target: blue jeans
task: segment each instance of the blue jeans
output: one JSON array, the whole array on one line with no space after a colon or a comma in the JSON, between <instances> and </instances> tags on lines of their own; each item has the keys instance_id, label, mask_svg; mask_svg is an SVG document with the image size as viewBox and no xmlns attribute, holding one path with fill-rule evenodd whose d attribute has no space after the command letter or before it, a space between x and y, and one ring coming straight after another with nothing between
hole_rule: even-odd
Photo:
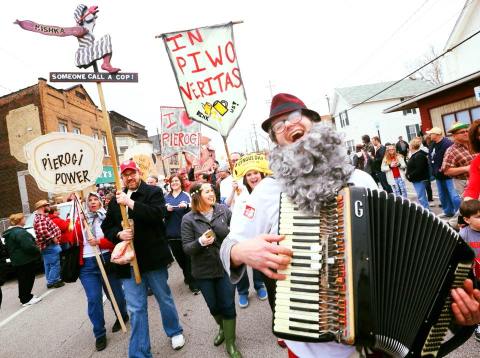
<instances>
[{"instance_id":1,"label":"blue jeans","mask_svg":"<svg viewBox=\"0 0 480 358\"><path fill-rule=\"evenodd\" d=\"M420 205L426 209L430 210L427 196L426 185L426 181L420 181L416 182L412 182L413 185L419 201Z\"/></svg>"},{"instance_id":2,"label":"blue jeans","mask_svg":"<svg viewBox=\"0 0 480 358\"><path fill-rule=\"evenodd\" d=\"M247 269L244 274L240 280L236 285L237 289L239 295L248 295L249 290L250 286ZM254 287L257 291L262 288L266 288L265 287L263 280L263 275L258 271L254 269L253 270L253 277Z\"/></svg>"},{"instance_id":3,"label":"blue jeans","mask_svg":"<svg viewBox=\"0 0 480 358\"><path fill-rule=\"evenodd\" d=\"M451 179L436 179L436 181L439 197L442 207L444 214L448 216L453 216L458 211L461 201L461 199L454 187L453 180Z\"/></svg>"},{"instance_id":4,"label":"blue jeans","mask_svg":"<svg viewBox=\"0 0 480 358\"><path fill-rule=\"evenodd\" d=\"M52 285L61 280L60 273L60 258L59 253L62 251L60 245L56 244L50 244L41 252L43 260L45 273L45 277L47 281L47 285Z\"/></svg>"},{"instance_id":5,"label":"blue jeans","mask_svg":"<svg viewBox=\"0 0 480 358\"><path fill-rule=\"evenodd\" d=\"M147 294L147 287L150 287L159 305L164 331L168 337L173 337L184 332L180 324L177 311L175 305L168 283L168 272L166 266L157 270L145 272L142 273L142 280L140 284L136 284L132 268L131 270L131 278L127 279L122 279L127 303L127 308L130 315L131 331L129 346L129 358L152 358L149 332L148 317Z\"/></svg>"},{"instance_id":6,"label":"blue jeans","mask_svg":"<svg viewBox=\"0 0 480 358\"><path fill-rule=\"evenodd\" d=\"M396 178L394 178L395 183L393 187L392 188L394 192L395 195L405 197L403 198L407 198L408 196L404 180L400 177Z\"/></svg>"},{"instance_id":7,"label":"blue jeans","mask_svg":"<svg viewBox=\"0 0 480 358\"><path fill-rule=\"evenodd\" d=\"M104 287L102 276L95 257L90 257L88 258L84 258L84 264L81 266L79 278L84 288L87 297L88 307L88 315L93 327L93 331L95 338L103 336L106 334L104 315L102 288ZM123 318L127 316L125 297L121 283L121 280L117 278L115 274L107 275L114 295ZM106 263L110 260L110 253L103 254ZM104 290L108 298L109 295L105 287L104 289Z\"/></svg>"},{"instance_id":8,"label":"blue jeans","mask_svg":"<svg viewBox=\"0 0 480 358\"><path fill-rule=\"evenodd\" d=\"M225 271L223 278L201 279L197 279L197 284L200 289L209 309L210 313L214 316L220 315L225 319L233 319L236 317L234 296L235 296L235 288L231 283Z\"/></svg>"}]
</instances>

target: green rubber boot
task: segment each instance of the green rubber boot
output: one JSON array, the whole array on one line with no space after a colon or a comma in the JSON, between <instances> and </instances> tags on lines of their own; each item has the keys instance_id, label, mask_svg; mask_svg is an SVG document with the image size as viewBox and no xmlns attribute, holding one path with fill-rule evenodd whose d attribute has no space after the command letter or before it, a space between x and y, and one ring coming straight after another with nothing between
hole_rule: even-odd
<instances>
[{"instance_id":1,"label":"green rubber boot","mask_svg":"<svg viewBox=\"0 0 480 358\"><path fill-rule=\"evenodd\" d=\"M235 332L236 328L236 319L232 319L226 320L224 318L223 322L223 326L225 338L226 346L226 350L229 355L230 358L240 358L242 357L241 353L237 350L235 343L236 336Z\"/></svg>"},{"instance_id":2,"label":"green rubber boot","mask_svg":"<svg viewBox=\"0 0 480 358\"><path fill-rule=\"evenodd\" d=\"M222 344L224 342L225 338L223 327L223 323L222 316L218 315L214 316L214 318L219 326L219 330L217 334L214 339L214 346L218 346Z\"/></svg>"}]
</instances>

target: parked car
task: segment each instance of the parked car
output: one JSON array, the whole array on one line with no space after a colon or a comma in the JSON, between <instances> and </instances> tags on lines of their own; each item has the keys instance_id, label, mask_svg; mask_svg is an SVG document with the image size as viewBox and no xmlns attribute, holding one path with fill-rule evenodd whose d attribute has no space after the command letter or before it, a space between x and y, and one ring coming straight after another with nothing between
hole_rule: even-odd
<instances>
[{"instance_id":1,"label":"parked car","mask_svg":"<svg viewBox=\"0 0 480 358\"><path fill-rule=\"evenodd\" d=\"M72 202L68 202L64 203L58 204L56 206L59 212L59 216L63 219L65 219L69 213L71 208ZM34 214L32 214L27 217L26 222L24 228L35 238L36 236L33 227ZM11 278L15 275L15 271L11 263L10 258L6 258L6 264L5 269L7 278ZM38 261L38 272L43 272L44 268L43 269L43 264L41 256ZM3 236L1 236L2 243L5 243L5 240Z\"/></svg>"}]
</instances>

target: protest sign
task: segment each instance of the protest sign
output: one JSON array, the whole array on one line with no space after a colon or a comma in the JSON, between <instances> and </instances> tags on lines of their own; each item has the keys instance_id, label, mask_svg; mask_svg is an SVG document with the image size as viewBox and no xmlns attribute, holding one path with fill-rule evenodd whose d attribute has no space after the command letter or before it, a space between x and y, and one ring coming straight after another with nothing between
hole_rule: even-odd
<instances>
[{"instance_id":1,"label":"protest sign","mask_svg":"<svg viewBox=\"0 0 480 358\"><path fill-rule=\"evenodd\" d=\"M200 131L200 124L191 120L183 107L174 107L160 106L161 116L161 135L160 142L163 158L167 158L179 152L186 152L198 158L200 149L200 140L201 136Z\"/></svg>"},{"instance_id":2,"label":"protest sign","mask_svg":"<svg viewBox=\"0 0 480 358\"><path fill-rule=\"evenodd\" d=\"M24 145L24 152L28 165L29 172L35 179L39 188L43 191L53 193L60 193L78 191L95 184L96 179L101 175L103 167L103 151L102 144L98 141L83 135L68 133L61 133L56 132L37 137Z\"/></svg>"},{"instance_id":3,"label":"protest sign","mask_svg":"<svg viewBox=\"0 0 480 358\"><path fill-rule=\"evenodd\" d=\"M162 35L177 81L182 99L186 110L190 118L218 131L225 139L240 116L246 104L246 97L235 50L233 36L233 27L232 23L220 25L200 28L190 30L170 33Z\"/></svg>"}]
</instances>

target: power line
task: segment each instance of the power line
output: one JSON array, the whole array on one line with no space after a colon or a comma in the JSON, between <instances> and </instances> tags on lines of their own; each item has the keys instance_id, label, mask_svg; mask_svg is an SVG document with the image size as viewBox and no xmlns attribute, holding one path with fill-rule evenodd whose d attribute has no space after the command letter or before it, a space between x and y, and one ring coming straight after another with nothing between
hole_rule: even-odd
<instances>
[{"instance_id":1,"label":"power line","mask_svg":"<svg viewBox=\"0 0 480 358\"><path fill-rule=\"evenodd\" d=\"M379 50L380 50L402 29L430 0L425 0L400 26L396 29L394 31L391 35L376 48L372 51L368 57L363 60L350 74L340 81L340 83L344 83L345 80L351 77L352 74L357 73L359 69L363 67L374 55L378 55Z\"/></svg>"},{"instance_id":2,"label":"power line","mask_svg":"<svg viewBox=\"0 0 480 358\"><path fill-rule=\"evenodd\" d=\"M393 87L405 79L411 76L425 67L429 65L453 50L472 38L480 33L480 29L465 39L453 46L448 49L441 54L405 76L399 80L388 86L382 90L354 105L350 108L341 112L348 112L384 92ZM337 118L338 116L333 116L333 118Z\"/></svg>"}]
</instances>

